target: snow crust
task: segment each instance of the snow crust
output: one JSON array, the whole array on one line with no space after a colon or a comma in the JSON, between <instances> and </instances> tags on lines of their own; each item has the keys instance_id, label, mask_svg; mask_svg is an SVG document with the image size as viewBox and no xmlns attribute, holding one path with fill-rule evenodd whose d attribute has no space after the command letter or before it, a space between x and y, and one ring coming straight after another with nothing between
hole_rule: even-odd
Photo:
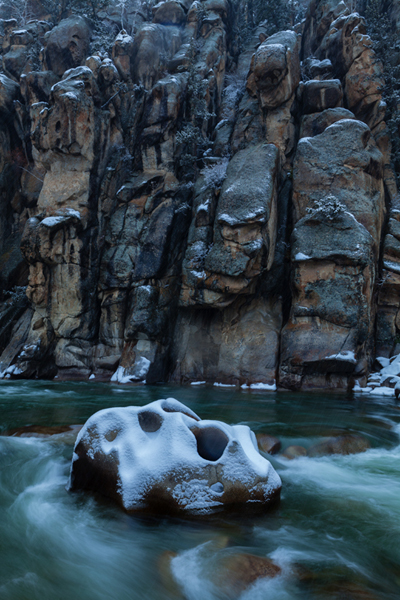
<instances>
[{"instance_id":1,"label":"snow crust","mask_svg":"<svg viewBox=\"0 0 400 600\"><path fill-rule=\"evenodd\" d=\"M55 226L64 222L69 218L74 217L80 220L81 218L80 212L74 209L68 208L65 213L59 216L53 216L44 218L40 224L50 228Z\"/></svg>"},{"instance_id":2,"label":"snow crust","mask_svg":"<svg viewBox=\"0 0 400 600\"><path fill-rule=\"evenodd\" d=\"M135 363L135 369L134 373L129 373L123 366L119 366L116 371L111 378L111 382L116 382L122 384L130 383L134 381L143 381L147 374L150 367L151 361L145 357L141 356Z\"/></svg>"},{"instance_id":3,"label":"snow crust","mask_svg":"<svg viewBox=\"0 0 400 600\"><path fill-rule=\"evenodd\" d=\"M216 382L215 383L214 381L213 386L217 387L221 387L228 388L236 387L236 385L234 384L227 384Z\"/></svg>"},{"instance_id":4,"label":"snow crust","mask_svg":"<svg viewBox=\"0 0 400 600\"><path fill-rule=\"evenodd\" d=\"M299 252L295 255L294 259L295 261L299 261L310 260L311 258L311 257L303 253Z\"/></svg>"},{"instance_id":5,"label":"snow crust","mask_svg":"<svg viewBox=\"0 0 400 600\"><path fill-rule=\"evenodd\" d=\"M336 360L350 362L356 364L356 360L355 353L352 351L341 351L339 353L324 357L324 360Z\"/></svg>"},{"instance_id":6,"label":"snow crust","mask_svg":"<svg viewBox=\"0 0 400 600\"><path fill-rule=\"evenodd\" d=\"M250 384L251 385L244 384L240 387L243 389L268 390L266 391L276 391L277 388L275 380L273 384L262 383L262 382Z\"/></svg>"},{"instance_id":7,"label":"snow crust","mask_svg":"<svg viewBox=\"0 0 400 600\"><path fill-rule=\"evenodd\" d=\"M384 268L385 268L396 273L400 273L400 267L398 263L393 261L385 260L383 262Z\"/></svg>"},{"instance_id":8,"label":"snow crust","mask_svg":"<svg viewBox=\"0 0 400 600\"><path fill-rule=\"evenodd\" d=\"M65 221L65 217L63 216L60 216L56 217L48 217L42 220L41 223L43 225L49 227L56 225Z\"/></svg>"},{"instance_id":9,"label":"snow crust","mask_svg":"<svg viewBox=\"0 0 400 600\"><path fill-rule=\"evenodd\" d=\"M400 354L394 356L390 359L385 357L379 357L375 360L383 367L377 372L373 373L369 376L367 386L361 387L358 381L356 381L352 391L377 396L395 396L395 391L400 389ZM387 385L388 382L392 385Z\"/></svg>"},{"instance_id":10,"label":"snow crust","mask_svg":"<svg viewBox=\"0 0 400 600\"><path fill-rule=\"evenodd\" d=\"M145 505L147 494L153 489L163 487L164 492L184 510L203 513L223 504L225 490L235 485L242 489L243 485L248 489L248 502L260 501L260 497L267 501L271 492L281 487L281 480L268 460L259 454L254 433L245 425L229 425L220 421L202 420L192 411L173 397L153 402L143 407L127 407L103 409L90 417L78 435L75 446L71 474L72 479L74 466L79 462L77 447L82 442L88 456L93 460L100 456L102 461L108 457L118 468L118 490L124 507L128 510L134 510ZM204 429L217 428L226 436L227 444L220 458L214 461L205 459L199 454L195 432ZM158 429L149 431L143 425L151 412L159 425Z\"/></svg>"}]
</instances>

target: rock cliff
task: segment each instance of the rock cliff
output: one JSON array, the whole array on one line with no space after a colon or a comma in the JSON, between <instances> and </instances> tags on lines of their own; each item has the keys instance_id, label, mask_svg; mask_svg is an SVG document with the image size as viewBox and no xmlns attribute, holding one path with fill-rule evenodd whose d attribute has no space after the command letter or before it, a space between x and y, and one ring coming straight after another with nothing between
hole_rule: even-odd
<instances>
[{"instance_id":1,"label":"rock cliff","mask_svg":"<svg viewBox=\"0 0 400 600\"><path fill-rule=\"evenodd\" d=\"M95 378L120 382L200 381L247 385L258 383L289 389L351 389L356 379L364 386L377 353L388 358L394 353L400 324L400 214L382 91L386 81L363 17L336 0L312 0L304 20L292 29L268 35L268 22L253 28L247 36L238 35L244 14L239 0L167 0L125 16L127 31L121 28L117 6L105 7L97 18L114 35L108 48L90 18L70 13L53 25L41 4L35 3L38 18L21 25L16 19L2 19L0 38L3 68L0 77L0 286L0 376L10 378Z\"/></svg>"}]
</instances>

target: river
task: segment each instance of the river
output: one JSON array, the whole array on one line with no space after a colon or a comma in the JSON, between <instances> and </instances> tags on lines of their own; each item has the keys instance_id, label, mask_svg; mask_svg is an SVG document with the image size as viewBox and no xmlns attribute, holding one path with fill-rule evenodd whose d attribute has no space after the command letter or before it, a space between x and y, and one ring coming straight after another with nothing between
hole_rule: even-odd
<instances>
[{"instance_id":1,"label":"river","mask_svg":"<svg viewBox=\"0 0 400 600\"><path fill-rule=\"evenodd\" d=\"M74 438L69 433L46 438L0 436L0 600L172 600L180 597L189 600L340 600L398 600L400 594L400 406L393 398L349 398L328 394L313 395L236 390L232 388L155 386L122 386L96 383L0 382L0 432L27 425L65 425L82 423L97 410L111 406L143 405L159 398L175 397L203 417L249 425L254 431L272 434L281 439L283 448L294 443L308 447L325 436L343 432L359 433L369 440L372 448L360 454L299 458L291 461L276 455L270 459L283 482L280 507L261 516L221 517L204 521L128 516L110 502L81 493L66 492ZM222 579L226 563L244 553L269 558L282 569L278 577L259 580L242 591L233 593Z\"/></svg>"}]
</instances>

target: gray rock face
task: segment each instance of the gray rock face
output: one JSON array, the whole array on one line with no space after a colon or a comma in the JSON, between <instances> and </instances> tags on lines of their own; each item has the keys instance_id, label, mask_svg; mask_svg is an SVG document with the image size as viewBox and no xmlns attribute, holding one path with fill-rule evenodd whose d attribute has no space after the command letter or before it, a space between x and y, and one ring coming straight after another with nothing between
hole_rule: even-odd
<instances>
[{"instance_id":1,"label":"gray rock face","mask_svg":"<svg viewBox=\"0 0 400 600\"><path fill-rule=\"evenodd\" d=\"M313 80L307 81L304 85L302 93L303 111L304 114L308 114L322 111L326 109L332 109L341 106L343 97L343 95L340 80L324 80L323 81Z\"/></svg>"},{"instance_id":2,"label":"gray rock face","mask_svg":"<svg viewBox=\"0 0 400 600\"><path fill-rule=\"evenodd\" d=\"M261 273L270 268L273 263L277 221L277 181L279 162L279 153L274 145L260 144L238 152L230 162L216 206L209 189L198 195L199 201L191 228L188 248L183 267L183 282L180 305L184 306L203 305L218 306L231 304L238 294L251 294Z\"/></svg>"},{"instance_id":3,"label":"gray rock face","mask_svg":"<svg viewBox=\"0 0 400 600\"><path fill-rule=\"evenodd\" d=\"M293 298L290 318L282 333L282 357L280 367L280 383L289 387L344 387L355 369L360 368L368 361L373 331L373 314L372 297L384 211L383 172L383 157L375 145L368 126L358 121L345 119L328 126L324 132L312 138L303 138L298 145L294 167L294 181L293 196L295 225L292 236L293 285L295 290ZM367 180L368 184L356 183Z\"/></svg>"},{"instance_id":4,"label":"gray rock face","mask_svg":"<svg viewBox=\"0 0 400 600\"><path fill-rule=\"evenodd\" d=\"M52 29L46 37L45 57L47 68L52 71L57 75L61 77L66 70L77 67L83 64L88 54L91 33L90 28L85 20L79 16L73 16L61 21L58 26Z\"/></svg>"},{"instance_id":5,"label":"gray rock face","mask_svg":"<svg viewBox=\"0 0 400 600\"><path fill-rule=\"evenodd\" d=\"M282 322L282 309L280 300L272 297L271 300L257 299L250 301L240 298L224 310L208 310L196 311L192 309L181 311L178 319L173 343L172 354L175 367L172 376L172 380L181 383L208 381L220 383L238 385L257 383L267 384L274 390L278 362L279 338Z\"/></svg>"},{"instance_id":6,"label":"gray rock face","mask_svg":"<svg viewBox=\"0 0 400 600\"><path fill-rule=\"evenodd\" d=\"M7 377L97 378L117 382L200 381L297 389L350 388L355 380L364 383L376 351L390 356L400 324L400 214L390 203L396 196L382 94L382 71L361 15L351 13L343 2L315 0L310 5L300 36L289 29L268 37L265 23L254 29L240 53L237 35L240 13L224 0L197 2L170 0L156 4L148 14L125 12L124 27L109 44L110 52L93 50L100 40L85 19L73 15L53 26L37 20L22 28L15 19L4 23L1 50L5 75L0 75L0 287L0 325L1 373ZM3 293L15 285L25 287L27 296L11 312ZM98 14L110 30L122 19L112 5ZM13 315L4 330L2 315Z\"/></svg>"},{"instance_id":7,"label":"gray rock face","mask_svg":"<svg viewBox=\"0 0 400 600\"><path fill-rule=\"evenodd\" d=\"M281 106L292 96L300 81L300 75L299 52L297 35L291 31L284 31L271 36L261 44L253 56L247 86L250 92L259 96L262 108L272 109Z\"/></svg>"}]
</instances>

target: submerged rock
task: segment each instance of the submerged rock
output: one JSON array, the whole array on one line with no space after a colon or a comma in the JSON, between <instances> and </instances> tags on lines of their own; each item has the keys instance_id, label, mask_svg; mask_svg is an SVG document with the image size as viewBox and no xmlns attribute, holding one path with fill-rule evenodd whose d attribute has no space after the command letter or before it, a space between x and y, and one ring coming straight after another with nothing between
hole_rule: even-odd
<instances>
[{"instance_id":1,"label":"submerged rock","mask_svg":"<svg viewBox=\"0 0 400 600\"><path fill-rule=\"evenodd\" d=\"M21 437L29 437L46 438L51 436L63 434L67 433L71 433L77 435L82 426L80 425L60 425L52 426L32 425L21 427L2 432L2 435L6 436Z\"/></svg>"},{"instance_id":2,"label":"submerged rock","mask_svg":"<svg viewBox=\"0 0 400 600\"><path fill-rule=\"evenodd\" d=\"M308 449L308 456L313 457L335 454L339 454L346 455L364 452L371 447L369 441L361 436L352 434L347 434L341 436L329 438L328 440L319 442Z\"/></svg>"},{"instance_id":3,"label":"submerged rock","mask_svg":"<svg viewBox=\"0 0 400 600\"><path fill-rule=\"evenodd\" d=\"M266 434L261 433L256 435L258 446L261 451L271 454L276 454L281 448L281 441L277 438L273 436Z\"/></svg>"},{"instance_id":4,"label":"submerged rock","mask_svg":"<svg viewBox=\"0 0 400 600\"><path fill-rule=\"evenodd\" d=\"M249 428L241 425L231 426L218 421L201 420L196 414L175 399L157 401L143 407L110 408L98 412L88 420L78 436L73 455L69 487L70 491L87 490L98 492L115 500L127 511L180 512L191 514L207 514L223 508L245 506L267 508L279 499L281 484L279 477L269 462L259 454L255 437Z\"/></svg>"},{"instance_id":5,"label":"submerged rock","mask_svg":"<svg viewBox=\"0 0 400 600\"><path fill-rule=\"evenodd\" d=\"M231 548L227 548L228 538L214 540L208 549L208 553L202 557L204 561L200 568L203 578L211 583L212 587L218 595L226 599L236 599L248 588L261 579L270 579L283 573L280 567L267 557L237 551ZM158 562L158 570L161 581L170 594L179 598L186 598L184 591L186 570L183 566L185 562L185 557L194 550L190 550L180 554L170 551L164 551Z\"/></svg>"},{"instance_id":6,"label":"submerged rock","mask_svg":"<svg viewBox=\"0 0 400 600\"><path fill-rule=\"evenodd\" d=\"M262 557L247 553L239 553L226 556L224 560L218 566L218 576L216 579L217 586L230 596L235 597L257 581L262 578L273 578L281 573L281 568L266 557Z\"/></svg>"},{"instance_id":7,"label":"submerged rock","mask_svg":"<svg viewBox=\"0 0 400 600\"><path fill-rule=\"evenodd\" d=\"M283 453L282 452L282 456L290 460L301 457L306 456L307 456L307 450L302 446L296 445L292 445L288 447L287 447Z\"/></svg>"}]
</instances>

